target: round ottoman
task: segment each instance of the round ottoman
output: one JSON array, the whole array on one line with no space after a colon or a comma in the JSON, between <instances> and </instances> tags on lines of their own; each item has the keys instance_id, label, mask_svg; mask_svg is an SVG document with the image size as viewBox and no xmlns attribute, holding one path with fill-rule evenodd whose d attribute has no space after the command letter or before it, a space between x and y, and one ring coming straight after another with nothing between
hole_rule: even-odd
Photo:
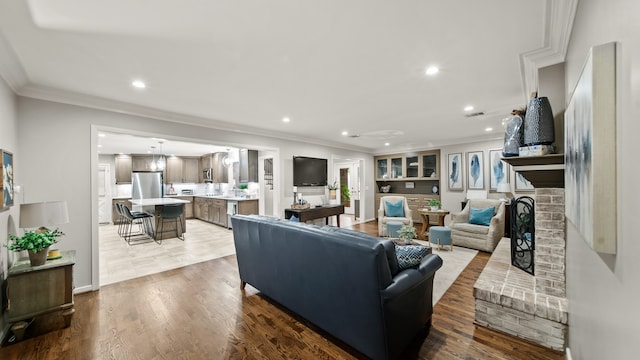
<instances>
[{"instance_id":1,"label":"round ottoman","mask_svg":"<svg viewBox=\"0 0 640 360\"><path fill-rule=\"evenodd\" d=\"M444 226L431 226L429 229L429 240L430 242L438 245L438 248L441 248L442 245L448 245L451 251L453 249L452 245L451 236L451 228Z\"/></svg>"},{"instance_id":2,"label":"round ottoman","mask_svg":"<svg viewBox=\"0 0 640 360\"><path fill-rule=\"evenodd\" d=\"M397 238L398 236L398 232L404 224L402 222L394 221L388 221L386 224L386 232L388 237Z\"/></svg>"}]
</instances>

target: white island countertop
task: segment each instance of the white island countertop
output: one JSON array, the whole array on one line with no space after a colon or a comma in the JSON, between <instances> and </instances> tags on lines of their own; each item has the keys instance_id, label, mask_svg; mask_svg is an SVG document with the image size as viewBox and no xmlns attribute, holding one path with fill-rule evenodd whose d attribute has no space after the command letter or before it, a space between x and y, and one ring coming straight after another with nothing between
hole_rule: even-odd
<instances>
[{"instance_id":1,"label":"white island countertop","mask_svg":"<svg viewBox=\"0 0 640 360\"><path fill-rule=\"evenodd\" d=\"M132 199L131 202L133 205L144 206L167 205L181 204L190 203L190 201L186 200L171 198L149 198L147 199Z\"/></svg>"}]
</instances>

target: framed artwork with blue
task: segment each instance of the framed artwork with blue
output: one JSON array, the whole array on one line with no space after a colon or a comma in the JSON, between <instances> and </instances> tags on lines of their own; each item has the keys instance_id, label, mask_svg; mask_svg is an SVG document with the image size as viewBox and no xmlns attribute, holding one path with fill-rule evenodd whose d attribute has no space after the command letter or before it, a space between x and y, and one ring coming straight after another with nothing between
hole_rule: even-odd
<instances>
[{"instance_id":1,"label":"framed artwork with blue","mask_svg":"<svg viewBox=\"0 0 640 360\"><path fill-rule=\"evenodd\" d=\"M2 185L0 194L0 207L4 209L8 208L14 205L14 178L13 155L12 153L2 149L1 153L1 157L0 170L2 178Z\"/></svg>"},{"instance_id":2,"label":"framed artwork with blue","mask_svg":"<svg viewBox=\"0 0 640 360\"><path fill-rule=\"evenodd\" d=\"M448 156L447 179L449 191L464 191L463 175L462 170L463 166L463 160L462 153L449 153Z\"/></svg>"},{"instance_id":3,"label":"framed artwork with blue","mask_svg":"<svg viewBox=\"0 0 640 360\"><path fill-rule=\"evenodd\" d=\"M502 160L502 148L497 150L490 150L489 154L490 160L490 190L497 190L499 184L509 184L509 172L510 174L509 166L506 162Z\"/></svg>"},{"instance_id":4,"label":"framed artwork with blue","mask_svg":"<svg viewBox=\"0 0 640 360\"><path fill-rule=\"evenodd\" d=\"M484 156L483 151L473 151L467 153L467 181L468 179L467 189L485 189L484 178Z\"/></svg>"},{"instance_id":5,"label":"framed artwork with blue","mask_svg":"<svg viewBox=\"0 0 640 360\"><path fill-rule=\"evenodd\" d=\"M518 192L533 192L535 189L533 185L520 173L516 171L515 176L515 191Z\"/></svg>"}]
</instances>

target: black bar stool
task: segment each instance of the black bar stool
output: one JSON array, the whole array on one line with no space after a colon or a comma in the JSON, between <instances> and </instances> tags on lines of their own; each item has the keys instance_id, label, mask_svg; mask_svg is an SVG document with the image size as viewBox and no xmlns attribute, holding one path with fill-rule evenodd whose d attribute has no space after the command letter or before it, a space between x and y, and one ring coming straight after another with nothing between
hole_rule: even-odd
<instances>
[{"instance_id":1,"label":"black bar stool","mask_svg":"<svg viewBox=\"0 0 640 360\"><path fill-rule=\"evenodd\" d=\"M184 204L173 204L171 205L166 205L162 206L159 217L159 228L156 234L155 239L158 244L161 244L162 239L158 239L162 236L164 220L167 219L175 219L175 228L178 235L177 237L184 242L184 230L182 227L182 223L181 218L183 214L184 210ZM180 225L180 231L178 231L178 225ZM179 235L182 234L182 236Z\"/></svg>"},{"instance_id":2,"label":"black bar stool","mask_svg":"<svg viewBox=\"0 0 640 360\"><path fill-rule=\"evenodd\" d=\"M153 217L149 214L144 212L132 212L126 205L120 205L125 219L125 227L123 231L123 236L125 240L131 246L131 238L134 236L145 236L150 237L152 230L150 219ZM138 233L132 233L132 228L135 221L140 228Z\"/></svg>"}]
</instances>

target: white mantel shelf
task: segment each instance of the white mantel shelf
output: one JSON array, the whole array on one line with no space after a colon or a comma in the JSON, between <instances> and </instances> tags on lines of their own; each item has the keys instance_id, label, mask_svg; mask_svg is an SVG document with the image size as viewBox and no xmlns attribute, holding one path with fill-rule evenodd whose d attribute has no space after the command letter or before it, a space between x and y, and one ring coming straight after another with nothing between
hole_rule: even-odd
<instances>
[{"instance_id":1,"label":"white mantel shelf","mask_svg":"<svg viewBox=\"0 0 640 360\"><path fill-rule=\"evenodd\" d=\"M512 165L514 171L521 173L536 188L564 188L564 171L565 167L564 160L564 154L548 154L550 155L517 157L505 157L501 159Z\"/></svg>"}]
</instances>

